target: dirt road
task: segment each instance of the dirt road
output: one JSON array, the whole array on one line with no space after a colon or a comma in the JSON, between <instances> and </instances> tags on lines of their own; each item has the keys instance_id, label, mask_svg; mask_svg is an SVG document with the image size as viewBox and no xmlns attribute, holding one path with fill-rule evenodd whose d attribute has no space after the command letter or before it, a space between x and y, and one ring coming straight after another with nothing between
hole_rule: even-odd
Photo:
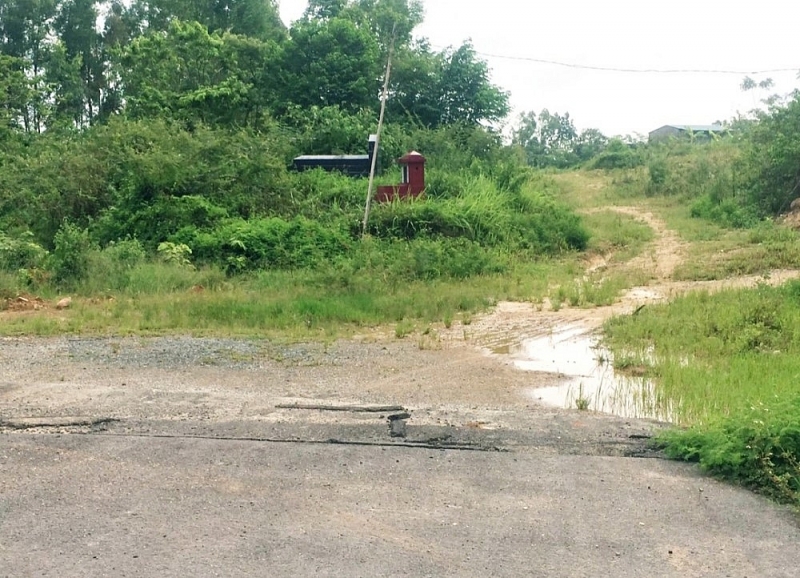
<instances>
[{"instance_id":1,"label":"dirt road","mask_svg":"<svg viewBox=\"0 0 800 578\"><path fill-rule=\"evenodd\" d=\"M665 461L647 447L647 439L660 424L542 407L526 391L560 382L558 374L517 372L502 355L487 355L487 348L540 333L566 323L582 323L590 332L608 316L687 288L668 279L672 268L660 256L677 253L675 239L654 216L641 215L659 233L655 245L635 266L654 267L654 284L632 290L615 306L590 310L542 311L528 304L500 304L494 312L436 340L371 340L284 346L255 340L171 338L0 339L0 576L709 576L796 576L800 561L800 528L794 515L745 491L709 480L691 466ZM406 426L391 430L392 415ZM758 279L739 279L727 283L752 284Z\"/></svg>"}]
</instances>

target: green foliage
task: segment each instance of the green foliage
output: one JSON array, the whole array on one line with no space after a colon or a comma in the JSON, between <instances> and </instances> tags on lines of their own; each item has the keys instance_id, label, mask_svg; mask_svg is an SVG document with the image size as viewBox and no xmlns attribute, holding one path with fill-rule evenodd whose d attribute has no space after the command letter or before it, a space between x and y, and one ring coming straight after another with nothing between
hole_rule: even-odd
<instances>
[{"instance_id":1,"label":"green foliage","mask_svg":"<svg viewBox=\"0 0 800 578\"><path fill-rule=\"evenodd\" d=\"M696 462L713 475L748 487L780 501L800 507L800 394L785 399L775 398L766 403L759 403L723 419L687 430L674 430L662 435L660 441L665 447L667 455L673 458Z\"/></svg>"},{"instance_id":2,"label":"green foliage","mask_svg":"<svg viewBox=\"0 0 800 578\"><path fill-rule=\"evenodd\" d=\"M464 175L459 184L459 190L452 196L442 199L429 197L411 202L396 202L376 207L370 222L370 233L378 237L399 239L434 238L465 238L485 246L504 246L514 250L525 250L541 254L556 254L564 251L585 249L589 236L576 214L546 195L534 192L514 193L498 189L491 180L481 176L475 177Z\"/></svg>"},{"instance_id":3,"label":"green foliage","mask_svg":"<svg viewBox=\"0 0 800 578\"><path fill-rule=\"evenodd\" d=\"M758 218L755 213L754 208L749 206L744 206L732 198L727 198L716 201L710 194L706 194L693 202L690 212L692 217L701 218L714 222L724 227L735 228L748 228L753 226L758 222Z\"/></svg>"},{"instance_id":4,"label":"green foliage","mask_svg":"<svg viewBox=\"0 0 800 578\"><path fill-rule=\"evenodd\" d=\"M172 237L173 241L188 246L198 261L204 263L214 263L224 267L231 273L259 269L284 269L311 268L347 252L351 244L350 238L335 229L327 228L318 222L299 217L288 221L275 217L270 219L230 220L211 231L202 231L192 228L185 228Z\"/></svg>"},{"instance_id":5,"label":"green foliage","mask_svg":"<svg viewBox=\"0 0 800 578\"><path fill-rule=\"evenodd\" d=\"M39 269L44 267L48 253L43 247L35 242L32 234L28 232L17 237L10 237L0 232L0 270L9 272L13 272L23 269Z\"/></svg>"},{"instance_id":6,"label":"green foliage","mask_svg":"<svg viewBox=\"0 0 800 578\"><path fill-rule=\"evenodd\" d=\"M89 256L92 249L92 243L89 237L88 231L65 221L56 234L54 240L54 249L50 259L49 267L52 271L56 282L61 285L67 287L74 286L86 278L89 272Z\"/></svg>"},{"instance_id":7,"label":"green foliage","mask_svg":"<svg viewBox=\"0 0 800 578\"><path fill-rule=\"evenodd\" d=\"M278 99L274 78L279 74L277 57L278 49L276 43L220 32L211 33L200 23L173 21L166 33L154 32L136 39L120 50L118 72L125 87L126 113L130 118L165 117L223 126L244 126L261 127L266 121L269 109Z\"/></svg>"},{"instance_id":8,"label":"green foliage","mask_svg":"<svg viewBox=\"0 0 800 578\"><path fill-rule=\"evenodd\" d=\"M661 157L651 159L647 166L650 183L650 190L659 190L666 186L669 179L669 167L665 158Z\"/></svg>"},{"instance_id":9,"label":"green foliage","mask_svg":"<svg viewBox=\"0 0 800 578\"><path fill-rule=\"evenodd\" d=\"M179 265L183 267L192 267L190 256L192 255L192 251L190 247L183 243L163 242L158 245L157 250L160 257L164 262Z\"/></svg>"},{"instance_id":10,"label":"green foliage","mask_svg":"<svg viewBox=\"0 0 800 578\"><path fill-rule=\"evenodd\" d=\"M0 142L4 141L12 130L22 128L26 119L27 108L32 96L30 81L26 78L24 70L24 60L15 58L0 53Z\"/></svg>"},{"instance_id":11,"label":"green foliage","mask_svg":"<svg viewBox=\"0 0 800 578\"><path fill-rule=\"evenodd\" d=\"M375 114L367 109L350 112L345 111L337 105L325 107L290 105L282 120L295 131L293 147L298 154L367 154L367 137L375 130Z\"/></svg>"},{"instance_id":12,"label":"green foliage","mask_svg":"<svg viewBox=\"0 0 800 578\"><path fill-rule=\"evenodd\" d=\"M104 279L107 285L106 289L113 290L123 290L130 286L133 279L134 271L147 262L147 254L141 242L136 239L129 239L113 242L100 252L95 255L95 260L90 266L92 270L92 277L100 277Z\"/></svg>"},{"instance_id":13,"label":"green foliage","mask_svg":"<svg viewBox=\"0 0 800 578\"><path fill-rule=\"evenodd\" d=\"M139 209L124 207L113 207L104 212L93 227L94 235L101 240L113 241L131 236L141 240L151 249L185 227L208 228L214 227L229 217L228 210L215 205L204 197L193 195L178 197L159 197L151 205L142 205Z\"/></svg>"},{"instance_id":14,"label":"green foliage","mask_svg":"<svg viewBox=\"0 0 800 578\"><path fill-rule=\"evenodd\" d=\"M605 149L593 159L589 164L589 168L610 170L613 169L627 169L636 167L642 165L643 161L641 154L630 146L618 139L611 139ZM659 177L657 174L656 180L660 179L663 185L663 176ZM653 170L651 167L651 179L653 175Z\"/></svg>"},{"instance_id":15,"label":"green foliage","mask_svg":"<svg viewBox=\"0 0 800 578\"><path fill-rule=\"evenodd\" d=\"M562 115L544 110L537 116L533 111L522 113L512 135L512 144L519 147L523 150L529 165L536 167L547 167L564 168L576 166L594 157L604 150L608 142L606 137L596 129L588 129L579 133L568 113Z\"/></svg>"},{"instance_id":16,"label":"green foliage","mask_svg":"<svg viewBox=\"0 0 800 578\"><path fill-rule=\"evenodd\" d=\"M339 105L353 112L365 107L374 106L375 96L379 92L380 78L379 47L377 41L369 31L361 28L351 21L343 18L334 18L325 21L313 20L301 20L295 23L290 32L290 40L284 47L282 63L283 89L286 101L303 107Z\"/></svg>"},{"instance_id":17,"label":"green foliage","mask_svg":"<svg viewBox=\"0 0 800 578\"><path fill-rule=\"evenodd\" d=\"M90 226L96 240L102 244L132 236L140 239L150 249L183 226L208 226L226 215L245 216L288 210L291 194L285 160L289 146L279 133L215 130L199 126L190 131L163 120L132 122L118 119L69 139L47 134L19 152L0 171L0 223L15 229L30 229L42 245L52 246L53 237L65 218L83 226Z\"/></svg>"},{"instance_id":18,"label":"green foliage","mask_svg":"<svg viewBox=\"0 0 800 578\"><path fill-rule=\"evenodd\" d=\"M746 157L751 173L748 183L747 202L757 210L759 215L772 215L788 210L790 203L800 195L800 92L795 92L786 104L776 104L753 126L748 135L750 140Z\"/></svg>"},{"instance_id":19,"label":"green foliage","mask_svg":"<svg viewBox=\"0 0 800 578\"><path fill-rule=\"evenodd\" d=\"M690 430L669 432L663 439L669 456L698 462L714 474L758 490L780 500L800 505L800 386L797 379L800 367L800 281L792 281L781 287L725 291L717 294L693 293L680 297L670 304L649 306L634 316L617 317L606 323L606 340L617 357L630 359L633 364L651 366L660 392L675 410L673 420L694 425Z\"/></svg>"},{"instance_id":20,"label":"green foliage","mask_svg":"<svg viewBox=\"0 0 800 578\"><path fill-rule=\"evenodd\" d=\"M676 196L692 202L692 215L730 228L748 228L756 225L761 219L775 216L789 210L791 202L800 196L800 96L800 92L794 92L787 100L775 99L770 101L768 111L759 113L755 119L733 122L724 137L714 137L710 142L674 141L649 145L647 152L647 164L649 180L643 192L650 196Z\"/></svg>"}]
</instances>

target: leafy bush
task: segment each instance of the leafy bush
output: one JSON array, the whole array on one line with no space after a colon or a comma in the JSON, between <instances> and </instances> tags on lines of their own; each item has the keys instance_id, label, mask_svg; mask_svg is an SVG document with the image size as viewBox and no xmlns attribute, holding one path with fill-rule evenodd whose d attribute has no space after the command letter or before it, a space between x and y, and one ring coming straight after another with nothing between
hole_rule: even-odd
<instances>
[{"instance_id":1,"label":"leafy bush","mask_svg":"<svg viewBox=\"0 0 800 578\"><path fill-rule=\"evenodd\" d=\"M732 198L728 198L715 202L711 195L706 194L694 201L690 210L691 216L697 218L703 218L723 226L731 228L748 228L755 225L759 220L751 207L744 206Z\"/></svg>"},{"instance_id":2,"label":"leafy bush","mask_svg":"<svg viewBox=\"0 0 800 578\"><path fill-rule=\"evenodd\" d=\"M643 164L643 160L640 153L625 143L618 139L611 139L606 148L589 163L589 168L596 169L603 169L607 170L633 168ZM662 177L658 173L658 167L655 167L656 181ZM651 167L651 178L653 178L653 170Z\"/></svg>"},{"instance_id":3,"label":"leafy bush","mask_svg":"<svg viewBox=\"0 0 800 578\"><path fill-rule=\"evenodd\" d=\"M122 239L133 237L146 244L151 250L156 249L158 245L183 228L187 227L204 228L212 228L230 216L225 208L216 205L204 197L193 195L178 197L161 197L151 204L142 204L135 208L125 208L113 207L104 213L92 228L93 236L102 242L110 243Z\"/></svg>"},{"instance_id":4,"label":"leafy bush","mask_svg":"<svg viewBox=\"0 0 800 578\"><path fill-rule=\"evenodd\" d=\"M0 171L0 224L33 231L37 242L49 248L57 231L65 219L82 227L90 226L94 240L102 244L135 236L152 249L165 238L163 233L177 222L194 223L204 219L219 219L221 210L232 216L246 217L288 210L292 198L286 166L290 156L289 139L279 130L267 130L257 135L245 130L213 130L196 124L192 129L163 120L132 121L113 117L106 125L98 125L68 138L54 132L35 139ZM162 210L169 219L158 232L151 230L160 222Z\"/></svg>"},{"instance_id":5,"label":"leafy bush","mask_svg":"<svg viewBox=\"0 0 800 578\"><path fill-rule=\"evenodd\" d=\"M22 235L18 238L12 238L0 233L0 270L11 272L15 272L21 269L33 269L42 268L45 264L48 253L44 248L33 240L33 235L29 232Z\"/></svg>"},{"instance_id":6,"label":"leafy bush","mask_svg":"<svg viewBox=\"0 0 800 578\"><path fill-rule=\"evenodd\" d=\"M665 159L661 158L655 158L650 161L647 166L649 178L649 183L648 192L652 194L653 192L661 190L669 180L669 168Z\"/></svg>"},{"instance_id":7,"label":"leafy bush","mask_svg":"<svg viewBox=\"0 0 800 578\"><path fill-rule=\"evenodd\" d=\"M748 203L755 207L760 215L774 215L787 210L791 202L800 192L800 92L796 91L786 104L778 103L773 105L767 114L763 115L747 134L748 142L746 160L751 172L748 179Z\"/></svg>"},{"instance_id":8,"label":"leafy bush","mask_svg":"<svg viewBox=\"0 0 800 578\"><path fill-rule=\"evenodd\" d=\"M177 265L184 267L191 268L192 266L189 256L192 254L191 248L182 243L163 242L159 244L157 251L160 257L164 262Z\"/></svg>"},{"instance_id":9,"label":"leafy bush","mask_svg":"<svg viewBox=\"0 0 800 578\"><path fill-rule=\"evenodd\" d=\"M276 217L271 219L230 220L209 231L202 231L192 228L185 228L171 238L172 243L182 243L191 248L192 253L199 262L218 264L231 272L237 272L260 269L277 269L310 268L349 251L351 240L339 230L327 228L318 222L299 217L289 221Z\"/></svg>"},{"instance_id":10,"label":"leafy bush","mask_svg":"<svg viewBox=\"0 0 800 578\"><path fill-rule=\"evenodd\" d=\"M50 266L56 282L64 286L74 286L79 282L86 278L89 271L89 255L93 246L87 230L78 227L68 222L64 222L56 234L54 239L55 247L50 259Z\"/></svg>"},{"instance_id":11,"label":"leafy bush","mask_svg":"<svg viewBox=\"0 0 800 578\"><path fill-rule=\"evenodd\" d=\"M292 174L291 178L292 190L292 204L290 208L283 216L290 218L297 215L327 223L333 223L343 218L356 222L362 218L368 182L364 179L355 179L333 172L327 172L321 169L316 169Z\"/></svg>"},{"instance_id":12,"label":"leafy bush","mask_svg":"<svg viewBox=\"0 0 800 578\"><path fill-rule=\"evenodd\" d=\"M111 242L103 251L103 253L115 267L121 270L131 270L145 261L146 257L146 252L141 242L137 239L128 238L117 242Z\"/></svg>"},{"instance_id":13,"label":"leafy bush","mask_svg":"<svg viewBox=\"0 0 800 578\"><path fill-rule=\"evenodd\" d=\"M141 243L135 239L127 239L111 243L101 251L90 251L89 256L89 271L77 288L84 294L106 293L110 291L126 291L135 278L136 272L147 261L147 254Z\"/></svg>"}]
</instances>

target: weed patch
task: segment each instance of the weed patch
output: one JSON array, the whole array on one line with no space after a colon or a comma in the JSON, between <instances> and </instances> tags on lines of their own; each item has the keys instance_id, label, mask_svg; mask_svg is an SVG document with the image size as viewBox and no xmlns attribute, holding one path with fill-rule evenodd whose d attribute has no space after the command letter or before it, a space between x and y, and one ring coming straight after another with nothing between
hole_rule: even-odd
<instances>
[{"instance_id":1,"label":"weed patch","mask_svg":"<svg viewBox=\"0 0 800 578\"><path fill-rule=\"evenodd\" d=\"M631 367L648 367L647 374L655 379L659 391L672 406L674 419L691 429L673 431L662 438L669 456L698 462L712 474L758 490L782 501L800 505L800 420L800 297L800 282L793 281L777 288L764 286L748 290L729 290L717 294L691 293L665 305L649 306L634 316L616 317L606 323L606 344L614 353L616 361Z\"/></svg>"},{"instance_id":2,"label":"weed patch","mask_svg":"<svg viewBox=\"0 0 800 578\"><path fill-rule=\"evenodd\" d=\"M701 467L716 477L739 484L769 496L777 500L800 508L800 394L786 399L776 399L766 403L759 403L725 418L687 430L672 430L661 435L658 441L663 445L668 456L677 459L699 463Z\"/></svg>"}]
</instances>

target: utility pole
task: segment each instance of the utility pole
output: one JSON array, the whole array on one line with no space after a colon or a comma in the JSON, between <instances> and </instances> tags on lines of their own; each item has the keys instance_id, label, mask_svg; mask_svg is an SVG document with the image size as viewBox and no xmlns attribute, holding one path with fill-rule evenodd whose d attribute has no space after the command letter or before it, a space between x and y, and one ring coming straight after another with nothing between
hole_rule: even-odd
<instances>
[{"instance_id":1,"label":"utility pole","mask_svg":"<svg viewBox=\"0 0 800 578\"><path fill-rule=\"evenodd\" d=\"M386 103L388 99L388 92L393 54L396 36L396 23L393 28L392 37L388 56L381 101L381 106L375 144L374 152L371 161L371 166L369 178L368 189L365 206L365 211L362 226L362 238L366 236L370 211L373 187L379 149L381 133L385 114Z\"/></svg>"}]
</instances>

